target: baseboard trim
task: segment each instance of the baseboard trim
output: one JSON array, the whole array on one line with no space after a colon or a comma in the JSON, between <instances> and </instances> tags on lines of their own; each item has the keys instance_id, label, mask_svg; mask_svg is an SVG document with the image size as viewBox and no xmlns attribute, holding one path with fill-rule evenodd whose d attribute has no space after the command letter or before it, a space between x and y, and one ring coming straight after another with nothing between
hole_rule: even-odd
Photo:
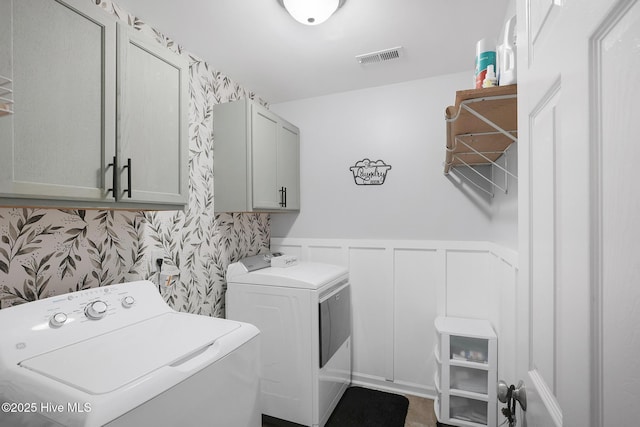
<instances>
[{"instance_id":1,"label":"baseboard trim","mask_svg":"<svg viewBox=\"0 0 640 427\"><path fill-rule=\"evenodd\" d=\"M436 395L435 388L426 386L390 381L384 379L353 373L352 376L352 385L384 391L403 395L407 394L434 400Z\"/></svg>"}]
</instances>

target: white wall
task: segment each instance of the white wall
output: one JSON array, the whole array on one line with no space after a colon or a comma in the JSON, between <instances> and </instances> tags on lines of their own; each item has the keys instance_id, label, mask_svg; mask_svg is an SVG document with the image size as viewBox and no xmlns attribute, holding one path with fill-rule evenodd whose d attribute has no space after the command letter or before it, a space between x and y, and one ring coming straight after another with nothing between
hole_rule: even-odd
<instances>
[{"instance_id":1,"label":"white wall","mask_svg":"<svg viewBox=\"0 0 640 427\"><path fill-rule=\"evenodd\" d=\"M443 165L445 154L445 132L444 109L453 103L456 90L471 88L473 69L468 72L272 105L270 109L300 127L301 133L301 213L271 215L271 232L274 237L369 238L391 239L493 240L495 235L500 243L512 248L516 247L516 192L490 199L467 184L459 185L457 179L443 176ZM392 166L382 186L356 186L349 168L363 158L383 161Z\"/></svg>"},{"instance_id":2,"label":"white wall","mask_svg":"<svg viewBox=\"0 0 640 427\"><path fill-rule=\"evenodd\" d=\"M509 189L506 194L499 190L494 191L494 197L491 203L491 223L489 240L498 244L517 250L518 205L518 185L517 180L494 168L493 178L496 183L504 188ZM506 154L496 162L517 176L518 172L517 167L517 152L518 148L517 143L511 145Z\"/></svg>"}]
</instances>

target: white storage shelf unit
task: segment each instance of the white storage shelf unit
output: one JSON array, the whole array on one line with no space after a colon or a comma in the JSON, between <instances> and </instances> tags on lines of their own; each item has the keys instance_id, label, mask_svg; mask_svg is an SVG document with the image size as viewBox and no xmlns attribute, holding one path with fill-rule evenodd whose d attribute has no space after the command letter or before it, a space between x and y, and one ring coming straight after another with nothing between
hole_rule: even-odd
<instances>
[{"instance_id":1,"label":"white storage shelf unit","mask_svg":"<svg viewBox=\"0 0 640 427\"><path fill-rule=\"evenodd\" d=\"M486 320L468 319L448 317L439 317L435 319L436 342L435 354L436 366L434 381L437 395L434 404L435 413L439 422L450 425L475 427L480 426L496 427L497 418L497 337L490 323Z\"/></svg>"}]
</instances>

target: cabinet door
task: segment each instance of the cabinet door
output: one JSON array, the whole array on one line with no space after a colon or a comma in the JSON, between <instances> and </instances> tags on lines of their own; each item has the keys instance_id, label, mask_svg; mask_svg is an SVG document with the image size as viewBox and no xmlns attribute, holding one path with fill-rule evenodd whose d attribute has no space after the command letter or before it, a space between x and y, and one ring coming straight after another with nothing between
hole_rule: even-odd
<instances>
[{"instance_id":1,"label":"cabinet door","mask_svg":"<svg viewBox=\"0 0 640 427\"><path fill-rule=\"evenodd\" d=\"M3 8L12 5L13 29L10 35L3 23L1 51L8 52L7 45L12 43L14 106L15 114L0 118L0 197L9 197L110 202L114 200L106 191L110 186L112 170L108 165L115 154L115 54L116 26L114 18L85 0L21 0L3 3ZM3 12L2 21L8 17Z\"/></svg>"},{"instance_id":2,"label":"cabinet door","mask_svg":"<svg viewBox=\"0 0 640 427\"><path fill-rule=\"evenodd\" d=\"M287 123L283 123L280 127L280 135L278 147L278 156L277 160L278 174L278 180L277 189L285 188L285 198L282 210L300 210L299 181L300 174L299 169L299 132L296 127Z\"/></svg>"},{"instance_id":3,"label":"cabinet door","mask_svg":"<svg viewBox=\"0 0 640 427\"><path fill-rule=\"evenodd\" d=\"M6 81L12 74L12 10L12 1L0 1L0 117L2 117L12 110L11 104L7 102L13 98L9 91L12 87L11 83Z\"/></svg>"},{"instance_id":4,"label":"cabinet door","mask_svg":"<svg viewBox=\"0 0 640 427\"><path fill-rule=\"evenodd\" d=\"M251 138L252 148L251 152L252 158L252 200L254 209L280 209L281 195L277 177L279 125L277 116L260 106L253 104L251 108Z\"/></svg>"},{"instance_id":5,"label":"cabinet door","mask_svg":"<svg viewBox=\"0 0 640 427\"><path fill-rule=\"evenodd\" d=\"M126 202L186 204L188 195L188 64L186 60L149 38L127 26L118 24L118 138L117 143L118 155L118 200Z\"/></svg>"}]
</instances>

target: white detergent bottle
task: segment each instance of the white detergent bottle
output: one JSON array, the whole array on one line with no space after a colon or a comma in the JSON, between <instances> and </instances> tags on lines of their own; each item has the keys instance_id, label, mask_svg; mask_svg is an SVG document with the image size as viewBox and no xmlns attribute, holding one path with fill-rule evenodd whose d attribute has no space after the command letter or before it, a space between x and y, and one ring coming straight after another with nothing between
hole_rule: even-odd
<instances>
[{"instance_id":1,"label":"white detergent bottle","mask_svg":"<svg viewBox=\"0 0 640 427\"><path fill-rule=\"evenodd\" d=\"M515 15L506 22L503 39L503 43L497 47L498 79L499 85L503 86L517 83L517 74L516 59L517 55L516 32L516 17Z\"/></svg>"}]
</instances>

